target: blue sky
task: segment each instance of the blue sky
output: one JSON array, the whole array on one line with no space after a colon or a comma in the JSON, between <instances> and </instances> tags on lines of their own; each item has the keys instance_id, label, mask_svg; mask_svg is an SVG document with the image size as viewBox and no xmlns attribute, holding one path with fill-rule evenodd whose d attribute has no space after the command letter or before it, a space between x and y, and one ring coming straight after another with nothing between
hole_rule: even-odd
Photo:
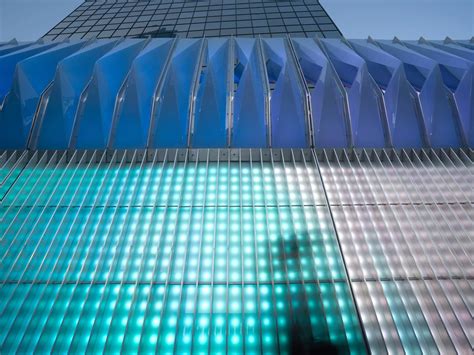
<instances>
[{"instance_id":1,"label":"blue sky","mask_svg":"<svg viewBox=\"0 0 474 355\"><path fill-rule=\"evenodd\" d=\"M402 39L418 39L421 35L431 39L442 39L446 36L459 39L467 39L474 36L474 0L319 0L347 38L366 38L370 33L374 38L389 39L396 35ZM19 40L34 40L40 37L82 2L82 0L0 0L0 41L5 41L15 37Z\"/></svg>"}]
</instances>

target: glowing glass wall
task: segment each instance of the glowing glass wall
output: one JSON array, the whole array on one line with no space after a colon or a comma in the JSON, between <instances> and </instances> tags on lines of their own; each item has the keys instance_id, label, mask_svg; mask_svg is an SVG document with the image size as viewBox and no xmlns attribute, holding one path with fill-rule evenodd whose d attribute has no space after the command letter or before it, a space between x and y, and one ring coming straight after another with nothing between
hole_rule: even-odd
<instances>
[{"instance_id":1,"label":"glowing glass wall","mask_svg":"<svg viewBox=\"0 0 474 355\"><path fill-rule=\"evenodd\" d=\"M343 352L365 353L366 349L314 155L312 151L190 151L164 150L160 151L119 151L15 152L1 155L1 200L0 337L1 349L7 352L102 352L161 352L263 353L288 352L297 337L307 342L310 338L322 345L331 343Z\"/></svg>"}]
</instances>

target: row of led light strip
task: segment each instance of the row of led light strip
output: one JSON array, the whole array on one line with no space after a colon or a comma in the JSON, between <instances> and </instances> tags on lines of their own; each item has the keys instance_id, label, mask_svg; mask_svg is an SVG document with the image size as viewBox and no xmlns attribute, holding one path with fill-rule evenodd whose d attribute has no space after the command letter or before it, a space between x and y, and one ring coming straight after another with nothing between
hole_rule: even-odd
<instances>
[{"instance_id":1,"label":"row of led light strip","mask_svg":"<svg viewBox=\"0 0 474 355\"><path fill-rule=\"evenodd\" d=\"M205 150L194 153L175 151L147 152L18 152L2 156L1 253L0 341L2 352L56 351L89 352L107 351L182 353L194 352L267 353L288 352L294 321L309 328L316 339L332 342L344 352L365 353L365 346L314 157L314 152L289 151L283 152L255 151L252 159L242 160L242 150L237 156L218 152L217 159L209 159L213 152Z\"/></svg>"},{"instance_id":2,"label":"row of led light strip","mask_svg":"<svg viewBox=\"0 0 474 355\"><path fill-rule=\"evenodd\" d=\"M458 353L463 354L472 353L474 344L474 269L472 256L474 252L474 175L473 152L448 150L432 151L373 152L364 150L358 153L343 151L323 151L318 155L321 172L354 292L370 347L376 353Z\"/></svg>"}]
</instances>

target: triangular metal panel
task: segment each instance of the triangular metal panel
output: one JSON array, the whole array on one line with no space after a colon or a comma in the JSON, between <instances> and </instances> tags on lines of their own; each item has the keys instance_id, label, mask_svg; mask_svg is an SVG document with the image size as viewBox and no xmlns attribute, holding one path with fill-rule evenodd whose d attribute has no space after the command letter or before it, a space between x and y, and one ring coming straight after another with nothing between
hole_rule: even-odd
<instances>
[{"instance_id":1,"label":"triangular metal panel","mask_svg":"<svg viewBox=\"0 0 474 355\"><path fill-rule=\"evenodd\" d=\"M428 145L435 148L448 147L459 147L465 144L465 142L460 125L460 119L453 96L448 88L445 86L440 68L436 61L398 42L396 43L388 41L377 41L383 50L388 52L402 61L408 79L417 91L419 96L421 107L426 129Z\"/></svg>"},{"instance_id":2,"label":"triangular metal panel","mask_svg":"<svg viewBox=\"0 0 474 355\"><path fill-rule=\"evenodd\" d=\"M106 41L93 42L60 62L57 68L53 85L50 92L43 97L46 107L38 111L40 115L37 120L37 137L33 137L30 148L49 149L67 149L69 146L75 117L79 101L80 96L86 85L91 78L94 66L97 60L110 50L112 49L116 42L115 40L104 40Z\"/></svg>"},{"instance_id":3,"label":"triangular metal panel","mask_svg":"<svg viewBox=\"0 0 474 355\"><path fill-rule=\"evenodd\" d=\"M177 44L170 60L170 64L166 73L161 91L156 96L155 110L152 114L152 122L150 127L149 146L155 148L164 147L175 148L188 146L188 138L190 107L197 73L199 69L200 59L202 52L203 40L193 39L181 39Z\"/></svg>"},{"instance_id":4,"label":"triangular metal panel","mask_svg":"<svg viewBox=\"0 0 474 355\"><path fill-rule=\"evenodd\" d=\"M145 44L145 40L131 39L126 39L97 61L94 68L93 77L89 85L82 94L85 100L80 102L74 124L73 135L70 146L82 149L99 148L105 148L107 145L112 124L112 120L117 94L126 77L132 63Z\"/></svg>"},{"instance_id":5,"label":"triangular metal panel","mask_svg":"<svg viewBox=\"0 0 474 355\"><path fill-rule=\"evenodd\" d=\"M353 139L353 143L355 147L376 148L380 148L391 145L382 93L372 77L370 75L365 61L340 40L334 40L322 39L321 42L325 49L348 93L349 106Z\"/></svg>"},{"instance_id":6,"label":"triangular metal panel","mask_svg":"<svg viewBox=\"0 0 474 355\"><path fill-rule=\"evenodd\" d=\"M25 47L21 46L17 46L13 51L9 51L1 54L0 59L0 105L6 95L10 90L12 85L16 66L19 62L30 57L47 50L57 45L62 42L57 42L53 43L49 42L44 44L42 43L36 43Z\"/></svg>"},{"instance_id":7,"label":"triangular metal panel","mask_svg":"<svg viewBox=\"0 0 474 355\"><path fill-rule=\"evenodd\" d=\"M313 39L305 38L296 38L292 39L298 60L304 76L307 83L310 88L311 101L312 123L314 146L317 148L337 148L350 147L352 144L352 132L350 126L349 110L347 104L347 95L341 82L335 70L330 62L321 50L316 44Z\"/></svg>"},{"instance_id":8,"label":"triangular metal panel","mask_svg":"<svg viewBox=\"0 0 474 355\"><path fill-rule=\"evenodd\" d=\"M35 113L38 105L40 96L53 79L58 63L64 58L79 50L86 42L80 42L64 43L28 58L18 63L16 67L12 90L7 96L0 112L0 147L5 148L26 148L27 142Z\"/></svg>"},{"instance_id":9,"label":"triangular metal panel","mask_svg":"<svg viewBox=\"0 0 474 355\"><path fill-rule=\"evenodd\" d=\"M205 69L202 70L199 81L199 85L197 93L192 132L192 147L210 147L215 148L227 146L228 125L228 114L230 103L229 97L233 86L231 82L233 78L229 76L229 71L233 70L230 60L231 50L231 39L207 39L207 46L205 56Z\"/></svg>"},{"instance_id":10,"label":"triangular metal panel","mask_svg":"<svg viewBox=\"0 0 474 355\"><path fill-rule=\"evenodd\" d=\"M299 147L308 147L307 113L305 109L305 91L298 77L299 73L285 40L282 38L274 38L270 39L262 39L267 78L273 88L271 92L270 111L271 139L272 147L278 148Z\"/></svg>"},{"instance_id":11,"label":"triangular metal panel","mask_svg":"<svg viewBox=\"0 0 474 355\"><path fill-rule=\"evenodd\" d=\"M265 83L266 77L263 66L258 40L249 38L237 38L235 41L236 64L234 70L234 80L236 87L234 95L234 114L232 128L232 135L231 146L236 147L267 147L267 124L268 120L266 103L266 99L269 95L268 88Z\"/></svg>"},{"instance_id":12,"label":"triangular metal panel","mask_svg":"<svg viewBox=\"0 0 474 355\"><path fill-rule=\"evenodd\" d=\"M474 122L474 83L473 79L474 63L470 60L448 52L424 43L412 43L408 41L405 44L410 48L436 61L441 71L444 84L453 92L461 125L463 140L472 146L472 133ZM459 54L463 54L458 51Z\"/></svg>"},{"instance_id":13,"label":"triangular metal panel","mask_svg":"<svg viewBox=\"0 0 474 355\"><path fill-rule=\"evenodd\" d=\"M359 40L350 42L356 52L366 61L369 72L382 90L384 95L384 101L387 114L387 120L393 147L398 148L420 148L425 146L426 134L423 118L421 115L420 105L417 93L407 80L402 62L379 47L367 41Z\"/></svg>"},{"instance_id":14,"label":"triangular metal panel","mask_svg":"<svg viewBox=\"0 0 474 355\"><path fill-rule=\"evenodd\" d=\"M134 60L123 93L123 97L119 97L117 114L114 125L109 144L110 147L119 148L145 148L147 144L148 133L150 126L153 95L158 81L163 72L167 59L172 49L173 39L153 39Z\"/></svg>"}]
</instances>

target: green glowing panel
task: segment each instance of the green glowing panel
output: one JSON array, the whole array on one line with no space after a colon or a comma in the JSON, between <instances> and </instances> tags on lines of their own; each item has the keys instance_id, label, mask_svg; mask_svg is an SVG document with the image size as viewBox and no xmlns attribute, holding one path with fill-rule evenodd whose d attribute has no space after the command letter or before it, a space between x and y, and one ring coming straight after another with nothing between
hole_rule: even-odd
<instances>
[{"instance_id":1,"label":"green glowing panel","mask_svg":"<svg viewBox=\"0 0 474 355\"><path fill-rule=\"evenodd\" d=\"M124 156L117 153L48 152L44 154L37 153L16 165L3 165L0 178L13 180L7 190L2 187L1 221L0 326L1 352L112 353L287 353L299 335L306 342L331 343L343 353L366 353L362 335L328 208L323 199L316 166L312 163L252 162L164 160L129 152ZM413 334L407 331L406 338L409 342Z\"/></svg>"}]
</instances>

